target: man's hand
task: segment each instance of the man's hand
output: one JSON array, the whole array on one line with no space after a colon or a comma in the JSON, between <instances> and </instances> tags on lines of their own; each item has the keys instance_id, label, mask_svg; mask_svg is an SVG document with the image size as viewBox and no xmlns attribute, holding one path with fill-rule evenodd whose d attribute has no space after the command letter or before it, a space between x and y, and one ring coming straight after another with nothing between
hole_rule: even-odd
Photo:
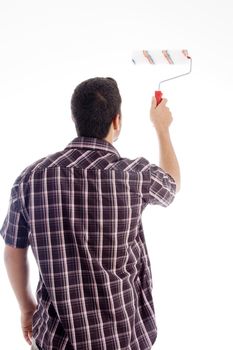
<instances>
[{"instance_id":1,"label":"man's hand","mask_svg":"<svg viewBox=\"0 0 233 350\"><path fill-rule=\"evenodd\" d=\"M21 324L23 335L25 339L29 345L32 345L32 318L37 306L35 305L37 304L31 304L28 309L24 311L22 309L21 312Z\"/></svg>"},{"instance_id":2,"label":"man's hand","mask_svg":"<svg viewBox=\"0 0 233 350\"><path fill-rule=\"evenodd\" d=\"M169 109L166 105L167 101L167 99L162 99L162 101L157 106L157 102L155 97L152 97L151 107L150 112L150 118L155 128L158 133L159 134L163 132L167 132L172 122L172 117L171 113Z\"/></svg>"},{"instance_id":3,"label":"man's hand","mask_svg":"<svg viewBox=\"0 0 233 350\"><path fill-rule=\"evenodd\" d=\"M16 248L6 245L5 244L4 256L5 264L9 279L14 292L18 301L21 314L21 322L24 338L31 346L32 326L32 316L36 308L36 301L34 296L31 291L29 280L29 266L27 256L28 248Z\"/></svg>"}]
</instances>

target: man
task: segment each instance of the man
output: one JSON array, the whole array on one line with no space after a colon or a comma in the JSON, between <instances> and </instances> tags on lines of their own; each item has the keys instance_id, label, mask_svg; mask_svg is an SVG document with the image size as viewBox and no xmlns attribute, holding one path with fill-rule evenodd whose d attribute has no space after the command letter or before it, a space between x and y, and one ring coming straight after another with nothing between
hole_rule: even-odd
<instances>
[{"instance_id":1,"label":"man","mask_svg":"<svg viewBox=\"0 0 233 350\"><path fill-rule=\"evenodd\" d=\"M72 115L78 136L62 151L42 159L25 169L17 179L12 189L10 208L2 228L1 233L5 241L5 263L9 278L20 306L22 328L25 339L34 349L89 350L145 350L151 348L156 339L157 333L152 296L152 279L149 259L141 221L141 213L148 204L158 204L166 207L172 202L180 184L180 176L179 167L169 134L169 127L173 119L164 99L157 107L155 98L152 98L150 117L158 137L160 148L160 167L149 163L145 158L131 160L121 157L112 144L118 138L121 128L121 98L116 82L111 78L94 78L83 82L75 89L71 102ZM37 289L37 303L32 295L28 275L27 251L30 244L38 266L40 278Z\"/></svg>"}]
</instances>

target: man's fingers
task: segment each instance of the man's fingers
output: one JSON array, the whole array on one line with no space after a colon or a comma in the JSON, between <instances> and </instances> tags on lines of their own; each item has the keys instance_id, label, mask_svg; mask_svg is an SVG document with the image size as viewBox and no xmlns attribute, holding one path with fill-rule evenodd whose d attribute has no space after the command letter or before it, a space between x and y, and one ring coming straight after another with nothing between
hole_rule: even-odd
<instances>
[{"instance_id":1,"label":"man's fingers","mask_svg":"<svg viewBox=\"0 0 233 350\"><path fill-rule=\"evenodd\" d=\"M165 98L161 100L160 104L165 105L166 105L166 104L168 100Z\"/></svg>"},{"instance_id":2,"label":"man's fingers","mask_svg":"<svg viewBox=\"0 0 233 350\"><path fill-rule=\"evenodd\" d=\"M23 334L26 341L29 345L32 345L32 340L31 342L32 336L32 334L31 333L27 331L23 331Z\"/></svg>"}]
</instances>

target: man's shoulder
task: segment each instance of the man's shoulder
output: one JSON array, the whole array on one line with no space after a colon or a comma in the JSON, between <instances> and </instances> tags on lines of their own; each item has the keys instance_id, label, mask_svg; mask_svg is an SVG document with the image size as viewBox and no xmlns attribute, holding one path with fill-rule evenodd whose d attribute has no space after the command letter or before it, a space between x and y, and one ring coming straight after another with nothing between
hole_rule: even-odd
<instances>
[{"instance_id":1,"label":"man's shoulder","mask_svg":"<svg viewBox=\"0 0 233 350\"><path fill-rule=\"evenodd\" d=\"M60 151L48 155L36 160L25 168L23 170L17 178L15 182L15 183L19 184L22 182L26 182L30 177L33 173L45 170L48 167L57 159L61 157L64 153L64 151Z\"/></svg>"},{"instance_id":2,"label":"man's shoulder","mask_svg":"<svg viewBox=\"0 0 233 350\"><path fill-rule=\"evenodd\" d=\"M143 157L138 157L134 159L124 158L120 158L117 162L113 163L109 169L116 170L132 172L137 173L145 172L149 171L150 167L150 162L146 159Z\"/></svg>"}]
</instances>

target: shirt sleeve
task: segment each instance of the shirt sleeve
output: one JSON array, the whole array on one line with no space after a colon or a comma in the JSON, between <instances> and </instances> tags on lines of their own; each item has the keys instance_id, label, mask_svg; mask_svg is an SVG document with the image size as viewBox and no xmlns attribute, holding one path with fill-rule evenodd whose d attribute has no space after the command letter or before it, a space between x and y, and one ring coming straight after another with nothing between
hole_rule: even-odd
<instances>
[{"instance_id":1,"label":"shirt sleeve","mask_svg":"<svg viewBox=\"0 0 233 350\"><path fill-rule=\"evenodd\" d=\"M164 207L166 207L170 204L171 204L174 199L176 192L176 184L173 178L167 173L159 167L155 165L151 164L149 167L149 175L150 173L149 179L148 202L149 204L160 205Z\"/></svg>"},{"instance_id":2,"label":"shirt sleeve","mask_svg":"<svg viewBox=\"0 0 233 350\"><path fill-rule=\"evenodd\" d=\"M19 196L19 185L15 184L12 189L11 194L10 202L8 212L0 232L6 244L11 246L15 248L25 248L29 245L28 238L28 225L23 214L23 213Z\"/></svg>"}]
</instances>

